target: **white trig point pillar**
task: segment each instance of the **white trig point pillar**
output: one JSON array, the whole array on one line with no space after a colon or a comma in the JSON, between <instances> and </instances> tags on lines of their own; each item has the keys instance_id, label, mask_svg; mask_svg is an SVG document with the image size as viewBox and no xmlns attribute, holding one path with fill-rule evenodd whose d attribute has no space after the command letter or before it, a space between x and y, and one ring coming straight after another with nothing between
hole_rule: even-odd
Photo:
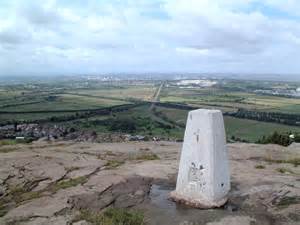
<instances>
[{"instance_id":1,"label":"white trig point pillar","mask_svg":"<svg viewBox=\"0 0 300 225\"><path fill-rule=\"evenodd\" d=\"M225 133L223 117L221 111L215 110L198 109L198 110L189 111L181 155L178 175L177 180L176 190L171 193L171 198L175 201L199 208L210 208L219 207L225 204L227 200L227 195L230 189L230 175L227 154Z\"/></svg>"}]
</instances>

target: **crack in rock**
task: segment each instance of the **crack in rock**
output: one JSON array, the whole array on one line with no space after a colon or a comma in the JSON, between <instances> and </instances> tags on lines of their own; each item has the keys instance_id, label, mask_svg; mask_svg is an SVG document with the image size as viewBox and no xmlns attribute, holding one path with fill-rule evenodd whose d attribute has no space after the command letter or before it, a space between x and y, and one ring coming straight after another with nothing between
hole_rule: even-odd
<instances>
[{"instance_id":1,"label":"crack in rock","mask_svg":"<svg viewBox=\"0 0 300 225\"><path fill-rule=\"evenodd\" d=\"M143 202L147 197L150 191L152 179L138 176L132 176L134 177L129 177L126 181L118 183L117 184L108 186L106 189L101 191L102 192L87 193L71 196L67 202L73 206L71 207L80 210L84 209L86 210L95 211L93 212L99 211L109 206L113 206L119 208L128 208L139 204Z\"/></svg>"}]
</instances>

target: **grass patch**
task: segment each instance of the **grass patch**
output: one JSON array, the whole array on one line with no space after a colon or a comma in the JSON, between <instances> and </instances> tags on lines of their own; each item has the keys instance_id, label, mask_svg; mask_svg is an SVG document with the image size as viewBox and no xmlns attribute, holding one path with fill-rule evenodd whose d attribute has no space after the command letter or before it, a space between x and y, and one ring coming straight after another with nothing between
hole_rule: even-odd
<instances>
[{"instance_id":1,"label":"grass patch","mask_svg":"<svg viewBox=\"0 0 300 225\"><path fill-rule=\"evenodd\" d=\"M124 161L116 160L108 160L106 164L105 165L105 169L114 169L119 167L120 166L124 164Z\"/></svg>"},{"instance_id":2,"label":"grass patch","mask_svg":"<svg viewBox=\"0 0 300 225\"><path fill-rule=\"evenodd\" d=\"M20 140L14 139L6 139L0 140L0 146L12 145L21 144L27 144L32 142L34 140L30 138L26 138L24 139L18 139Z\"/></svg>"},{"instance_id":3,"label":"grass patch","mask_svg":"<svg viewBox=\"0 0 300 225\"><path fill-rule=\"evenodd\" d=\"M300 203L300 196L287 196L283 197L278 203L277 206L281 208L285 208L291 205L298 204Z\"/></svg>"},{"instance_id":4,"label":"grass patch","mask_svg":"<svg viewBox=\"0 0 300 225\"><path fill-rule=\"evenodd\" d=\"M159 156L154 153L150 152L145 152L147 153L144 153L140 155L136 156L135 160L146 160L144 161L149 160L158 160L160 159Z\"/></svg>"},{"instance_id":5,"label":"grass patch","mask_svg":"<svg viewBox=\"0 0 300 225\"><path fill-rule=\"evenodd\" d=\"M42 192L40 191L28 191L26 188L22 187L17 187L19 186L11 188L10 187L10 191L9 195L13 201L17 203L18 204L24 201L25 201L41 197L42 196Z\"/></svg>"},{"instance_id":6,"label":"grass patch","mask_svg":"<svg viewBox=\"0 0 300 225\"><path fill-rule=\"evenodd\" d=\"M4 216L8 211L9 210L5 207L5 203L4 205L1 201L0 204L0 218Z\"/></svg>"},{"instance_id":7,"label":"grass patch","mask_svg":"<svg viewBox=\"0 0 300 225\"><path fill-rule=\"evenodd\" d=\"M15 147L11 147L5 148L7 147L4 147L0 148L0 153L6 153L18 150L19 149Z\"/></svg>"},{"instance_id":8,"label":"grass patch","mask_svg":"<svg viewBox=\"0 0 300 225\"><path fill-rule=\"evenodd\" d=\"M81 211L79 216L76 219L76 221L84 220L92 224L99 225L144 225L144 214L138 211L134 211L130 210L113 208L108 208L105 212L101 213L96 213L85 210Z\"/></svg>"},{"instance_id":9,"label":"grass patch","mask_svg":"<svg viewBox=\"0 0 300 225\"><path fill-rule=\"evenodd\" d=\"M14 145L18 143L17 140L13 139L3 139L5 140L0 140L0 146L9 145Z\"/></svg>"},{"instance_id":10,"label":"grass patch","mask_svg":"<svg viewBox=\"0 0 300 225\"><path fill-rule=\"evenodd\" d=\"M80 184L83 184L87 182L87 177L83 176L79 177L78 177L67 180L63 180L56 183L50 188L50 191L54 193L61 189L65 189L76 186Z\"/></svg>"},{"instance_id":11,"label":"grass patch","mask_svg":"<svg viewBox=\"0 0 300 225\"><path fill-rule=\"evenodd\" d=\"M258 169L265 169L265 166L263 165L256 165L255 168Z\"/></svg>"},{"instance_id":12,"label":"grass patch","mask_svg":"<svg viewBox=\"0 0 300 225\"><path fill-rule=\"evenodd\" d=\"M277 172L285 174L286 173L294 174L295 173L291 170L290 169L281 167L282 168L277 168L276 170Z\"/></svg>"},{"instance_id":13,"label":"grass patch","mask_svg":"<svg viewBox=\"0 0 300 225\"><path fill-rule=\"evenodd\" d=\"M15 145L20 144L27 144L32 142L32 139L17 140L15 139L2 139L4 140L0 140L0 153L6 153L18 150L20 148L16 147L12 147Z\"/></svg>"},{"instance_id":14,"label":"grass patch","mask_svg":"<svg viewBox=\"0 0 300 225\"><path fill-rule=\"evenodd\" d=\"M9 192L8 195L7 195L0 200L0 217L4 216L8 211L11 206L14 205L18 206L19 205L23 202L29 200L37 198L42 197L42 192L40 191L29 191L23 187L17 186L13 187L11 187Z\"/></svg>"},{"instance_id":15,"label":"grass patch","mask_svg":"<svg viewBox=\"0 0 300 225\"><path fill-rule=\"evenodd\" d=\"M273 159L269 158L267 158L264 160L271 163L286 164L292 164L296 167L300 165L300 158L296 158L285 160L282 159L278 160Z\"/></svg>"},{"instance_id":16,"label":"grass patch","mask_svg":"<svg viewBox=\"0 0 300 225\"><path fill-rule=\"evenodd\" d=\"M7 212L10 204L12 204L21 205L22 202L42 197L48 192L54 193L61 189L66 189L80 184L84 184L87 180L87 177L83 176L79 177L67 180L63 180L52 184L45 189L38 191L31 191L21 186L10 187L9 190L10 190L8 195L1 199L0 200L0 217L5 215Z\"/></svg>"}]
</instances>

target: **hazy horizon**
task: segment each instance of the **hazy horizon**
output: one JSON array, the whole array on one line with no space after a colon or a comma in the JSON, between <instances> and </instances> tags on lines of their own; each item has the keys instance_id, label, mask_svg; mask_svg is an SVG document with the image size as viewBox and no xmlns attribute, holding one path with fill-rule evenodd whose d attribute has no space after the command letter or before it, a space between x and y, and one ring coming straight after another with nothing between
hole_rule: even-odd
<instances>
[{"instance_id":1,"label":"hazy horizon","mask_svg":"<svg viewBox=\"0 0 300 225\"><path fill-rule=\"evenodd\" d=\"M300 82L300 77L296 74L285 74L284 76L280 74L245 74L225 73L227 74L219 73L162 73L151 72L147 73L115 73L75 74L53 74L48 76L42 75L4 75L0 76L0 81L6 81L20 83L25 81L30 82L39 81L56 80L85 79L95 77L103 78L107 77L111 77L112 79L131 80L173 80L196 79L211 79L222 80L220 79L237 80L269 81L280 82Z\"/></svg>"}]
</instances>

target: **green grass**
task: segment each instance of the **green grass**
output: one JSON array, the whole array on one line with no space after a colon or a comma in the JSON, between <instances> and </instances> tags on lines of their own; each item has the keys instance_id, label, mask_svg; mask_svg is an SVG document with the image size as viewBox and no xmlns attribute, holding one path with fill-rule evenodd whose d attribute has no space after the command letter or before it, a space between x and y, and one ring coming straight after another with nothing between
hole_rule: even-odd
<instances>
[{"instance_id":1,"label":"green grass","mask_svg":"<svg viewBox=\"0 0 300 225\"><path fill-rule=\"evenodd\" d=\"M133 98L147 100L151 100L157 88L153 85L148 85L130 86L124 85L120 88L121 87L117 87L106 89L97 89L80 91L76 91L76 93L81 94L87 94L95 96L103 96L121 98L125 99L129 98Z\"/></svg>"},{"instance_id":2,"label":"green grass","mask_svg":"<svg viewBox=\"0 0 300 225\"><path fill-rule=\"evenodd\" d=\"M285 164L291 164L295 166L296 167L300 165L300 158L286 159L279 159L265 158L265 161L272 163Z\"/></svg>"},{"instance_id":3,"label":"green grass","mask_svg":"<svg viewBox=\"0 0 300 225\"><path fill-rule=\"evenodd\" d=\"M18 122L27 121L38 120L49 119L53 117L58 117L67 116L76 115L76 113L60 112L56 112L58 113L35 113L17 114L1 114L0 112L0 122L11 121L20 121ZM56 109L58 109L57 107Z\"/></svg>"},{"instance_id":4,"label":"green grass","mask_svg":"<svg viewBox=\"0 0 300 225\"><path fill-rule=\"evenodd\" d=\"M0 147L3 146L7 146L19 144L27 144L32 142L32 140L30 139L26 139L26 138L24 139L19 139L21 140L13 139L6 139L0 140Z\"/></svg>"},{"instance_id":5,"label":"green grass","mask_svg":"<svg viewBox=\"0 0 300 225\"><path fill-rule=\"evenodd\" d=\"M300 132L300 127L291 126L274 123L270 123L251 120L246 119L242 119L226 116L225 115L224 119L227 137L229 138L233 136L250 141L251 142L255 142L257 141L265 135L265 136L269 136L271 134L275 131L279 131L283 133L286 132Z\"/></svg>"},{"instance_id":6,"label":"green grass","mask_svg":"<svg viewBox=\"0 0 300 225\"><path fill-rule=\"evenodd\" d=\"M5 86L1 86L0 93L0 111L33 111L43 110L47 111L52 110L69 110L92 109L128 103L129 99L151 100L156 91L160 81L145 81L132 85L126 81L110 82L87 81L87 82L65 80L60 82L52 80L45 83L37 83ZM202 108L219 109L224 112L233 111L240 107L252 110L263 111L270 111L288 113L300 113L300 99L275 96L260 95L248 92L249 87L252 90L263 88L279 87L279 83L275 82L240 81L227 80L221 81L222 85L209 88L193 88L193 89L173 87L164 87L161 92L160 98L162 102L168 102L183 103ZM149 105L129 110L125 112L118 112L111 116L98 116L61 123L64 125L76 128L80 130L95 131L101 133L115 133L107 127L92 122L97 120L114 119L127 120L131 119L135 120L137 128L133 134L139 134L150 137L152 136L182 140L184 132L184 127L188 111L184 110L156 107L157 111L161 112L163 116L156 115L150 112ZM276 131L280 133L289 132L300 132L300 127L290 126L273 123L267 123L256 121L229 117L225 117L225 126L228 139L234 136L239 139L254 142L262 138L263 135L267 136ZM0 114L0 122L14 121L18 122L74 115L75 113L48 113L24 114ZM298 84L285 83L286 86L295 88ZM170 129L166 129L165 125L170 126ZM40 102L33 104L26 104L32 102ZM6 106L16 104L16 106Z\"/></svg>"},{"instance_id":7,"label":"green grass","mask_svg":"<svg viewBox=\"0 0 300 225\"><path fill-rule=\"evenodd\" d=\"M145 160L143 161L152 160L158 160L160 159L159 156L154 153L150 152L146 152L141 154L140 154L135 157L134 159L137 160Z\"/></svg>"},{"instance_id":8,"label":"green grass","mask_svg":"<svg viewBox=\"0 0 300 225\"><path fill-rule=\"evenodd\" d=\"M75 221L79 221L84 220L94 225L144 225L144 216L142 212L124 209L110 208L108 209L102 213L98 212L93 212L86 210L82 210L75 220Z\"/></svg>"},{"instance_id":9,"label":"green grass","mask_svg":"<svg viewBox=\"0 0 300 225\"><path fill-rule=\"evenodd\" d=\"M27 105L15 106L3 108L0 107L0 111L15 111L19 112L34 111L41 111L62 110L70 110L91 109L95 109L110 106L124 104L127 102L112 100L82 96L71 95L65 94L60 94L62 95L57 95L56 99L52 101L46 101L34 104Z\"/></svg>"},{"instance_id":10,"label":"green grass","mask_svg":"<svg viewBox=\"0 0 300 225\"><path fill-rule=\"evenodd\" d=\"M0 146L13 145L19 144L18 143L18 141L14 139L3 139L5 140L0 140Z\"/></svg>"},{"instance_id":11,"label":"green grass","mask_svg":"<svg viewBox=\"0 0 300 225\"><path fill-rule=\"evenodd\" d=\"M277 204L277 207L282 208L286 208L291 205L298 204L300 204L300 196L287 196L283 197Z\"/></svg>"},{"instance_id":12,"label":"green grass","mask_svg":"<svg viewBox=\"0 0 300 225\"><path fill-rule=\"evenodd\" d=\"M126 162L119 160L108 160L105 165L105 169L109 170L110 169L115 169L124 164Z\"/></svg>"},{"instance_id":13,"label":"green grass","mask_svg":"<svg viewBox=\"0 0 300 225\"><path fill-rule=\"evenodd\" d=\"M277 168L276 170L277 172L285 174L285 173L294 174L294 172L290 169L282 167L281 168Z\"/></svg>"},{"instance_id":14,"label":"green grass","mask_svg":"<svg viewBox=\"0 0 300 225\"><path fill-rule=\"evenodd\" d=\"M243 108L251 110L269 111L287 113L300 113L300 99L292 98L288 98L277 96L271 96L245 92L239 91L235 91L225 90L221 88L207 88L181 89L172 87L170 88L165 88L162 93L161 100L163 102L172 102L183 103L192 105L197 106L209 106L210 105L216 108L224 111L228 107L233 109L238 108ZM244 81L242 82L238 82L238 88L250 82L248 81ZM264 84L267 86L269 84Z\"/></svg>"},{"instance_id":15,"label":"green grass","mask_svg":"<svg viewBox=\"0 0 300 225\"><path fill-rule=\"evenodd\" d=\"M21 202L32 199L40 197L40 192L31 192L27 190L23 187L19 186L13 186L15 187L10 187L8 194L5 195L0 198L0 217L2 217L8 212L12 205L13 206L18 206Z\"/></svg>"},{"instance_id":16,"label":"green grass","mask_svg":"<svg viewBox=\"0 0 300 225\"><path fill-rule=\"evenodd\" d=\"M46 188L42 190L36 191L29 190L27 189L23 186L17 186L9 187L9 191L7 195L0 199L0 217L5 215L8 211L9 207L10 204L15 203L17 206L22 204L23 202L42 197L49 194L49 192L53 194L62 189L65 189L79 185L84 183L88 181L86 176L82 176L80 177L73 178L66 180L62 180L58 182L51 184Z\"/></svg>"},{"instance_id":17,"label":"green grass","mask_svg":"<svg viewBox=\"0 0 300 225\"><path fill-rule=\"evenodd\" d=\"M54 193L61 189L65 189L79 185L81 185L87 182L87 177L83 176L79 176L81 177L72 178L67 180L63 180L53 184L54 185L50 187L50 191L53 193Z\"/></svg>"},{"instance_id":18,"label":"green grass","mask_svg":"<svg viewBox=\"0 0 300 225\"><path fill-rule=\"evenodd\" d=\"M255 168L258 169L265 169L265 166L263 165L256 165Z\"/></svg>"},{"instance_id":19,"label":"green grass","mask_svg":"<svg viewBox=\"0 0 300 225\"><path fill-rule=\"evenodd\" d=\"M19 150L20 149L22 148L15 146L16 147L11 147L18 144L27 144L32 142L32 140L28 139L21 140L11 139L2 139L4 140L0 140L0 153L6 153Z\"/></svg>"}]
</instances>

